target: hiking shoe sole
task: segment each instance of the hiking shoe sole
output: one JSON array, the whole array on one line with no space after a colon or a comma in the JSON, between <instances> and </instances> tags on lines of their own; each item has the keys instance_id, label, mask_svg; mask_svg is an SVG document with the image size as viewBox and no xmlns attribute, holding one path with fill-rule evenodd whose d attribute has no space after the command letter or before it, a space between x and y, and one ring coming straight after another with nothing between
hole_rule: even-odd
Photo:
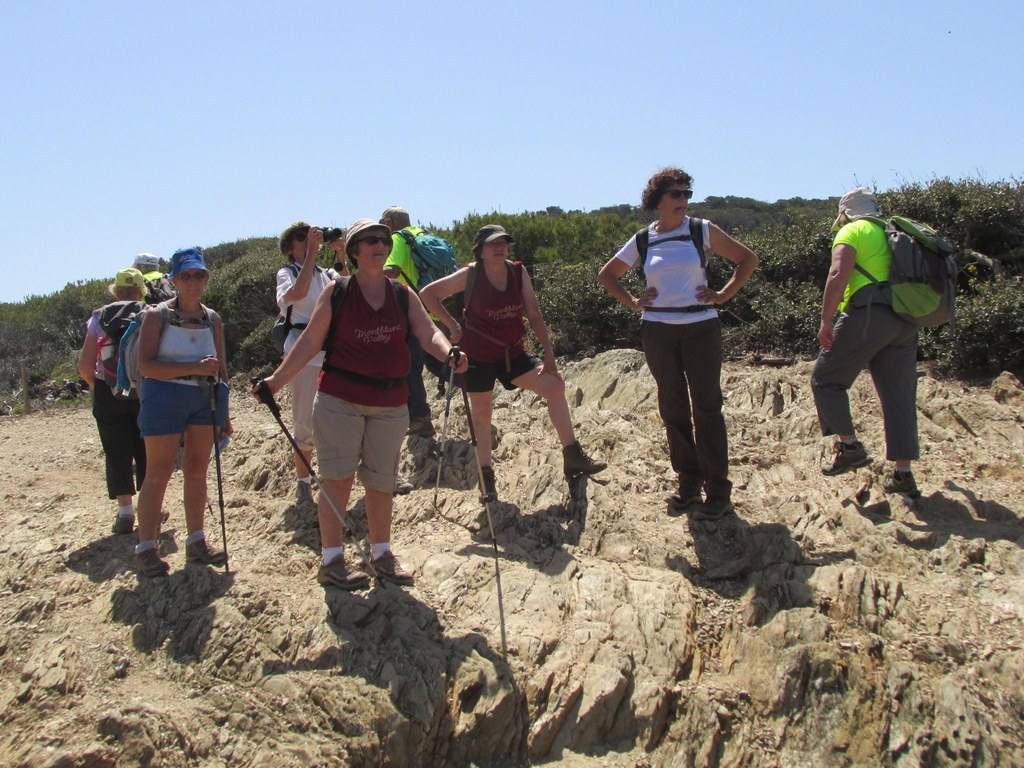
<instances>
[{"instance_id":1,"label":"hiking shoe sole","mask_svg":"<svg viewBox=\"0 0 1024 768\"><path fill-rule=\"evenodd\" d=\"M670 516L680 516L687 513L697 506L703 503L703 497L699 494L683 498L678 492L667 497L668 512Z\"/></svg>"},{"instance_id":2,"label":"hiking shoe sole","mask_svg":"<svg viewBox=\"0 0 1024 768\"><path fill-rule=\"evenodd\" d=\"M870 456L865 456L864 458L845 465L839 468L821 468L822 475L830 477L839 476L855 469L864 467L870 465L872 461Z\"/></svg>"},{"instance_id":3,"label":"hiking shoe sole","mask_svg":"<svg viewBox=\"0 0 1024 768\"><path fill-rule=\"evenodd\" d=\"M697 520L711 521L718 520L727 515L734 512L734 505L730 502L716 504L708 503L701 504L694 508L690 514L691 518Z\"/></svg>"}]
</instances>

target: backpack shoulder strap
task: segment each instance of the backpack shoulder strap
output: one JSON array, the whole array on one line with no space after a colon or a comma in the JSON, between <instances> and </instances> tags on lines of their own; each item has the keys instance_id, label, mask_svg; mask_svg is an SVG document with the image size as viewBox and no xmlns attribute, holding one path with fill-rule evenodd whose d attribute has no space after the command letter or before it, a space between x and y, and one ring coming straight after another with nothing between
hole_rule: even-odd
<instances>
[{"instance_id":1,"label":"backpack shoulder strap","mask_svg":"<svg viewBox=\"0 0 1024 768\"><path fill-rule=\"evenodd\" d=\"M521 261L517 261L513 262L506 259L507 270L508 269L510 277L514 280L520 293L522 292L523 280L523 273L524 267Z\"/></svg>"},{"instance_id":2,"label":"backpack shoulder strap","mask_svg":"<svg viewBox=\"0 0 1024 768\"><path fill-rule=\"evenodd\" d=\"M464 290L463 299L464 311L468 309L475 284L477 276L477 269L478 263L474 261L467 265L467 275L466 286Z\"/></svg>"},{"instance_id":3,"label":"backpack shoulder strap","mask_svg":"<svg viewBox=\"0 0 1024 768\"><path fill-rule=\"evenodd\" d=\"M351 276L340 276L335 279L331 295L331 318L325 339L323 348L325 353L323 364L323 369L326 370L328 366L328 359L330 355L333 344L335 325L335 319L348 291Z\"/></svg>"},{"instance_id":4,"label":"backpack shoulder strap","mask_svg":"<svg viewBox=\"0 0 1024 768\"><path fill-rule=\"evenodd\" d=\"M649 229L645 226L636 232L635 237L636 245L640 255L640 266L642 270L646 262L649 243Z\"/></svg>"},{"instance_id":5,"label":"backpack shoulder strap","mask_svg":"<svg viewBox=\"0 0 1024 768\"><path fill-rule=\"evenodd\" d=\"M707 260L705 248L703 225L705 220L695 217L690 217L689 226L691 239L699 254L702 269L706 269L707 264Z\"/></svg>"},{"instance_id":6,"label":"backpack shoulder strap","mask_svg":"<svg viewBox=\"0 0 1024 768\"><path fill-rule=\"evenodd\" d=\"M400 282L392 278L388 278L388 279L396 293L397 300L408 322L409 308L409 297L408 293Z\"/></svg>"}]
</instances>

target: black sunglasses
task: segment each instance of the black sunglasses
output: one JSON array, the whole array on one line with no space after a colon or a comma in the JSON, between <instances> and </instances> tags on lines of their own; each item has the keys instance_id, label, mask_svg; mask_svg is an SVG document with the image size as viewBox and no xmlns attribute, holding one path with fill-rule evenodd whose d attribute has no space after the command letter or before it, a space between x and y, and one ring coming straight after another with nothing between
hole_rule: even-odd
<instances>
[{"instance_id":1,"label":"black sunglasses","mask_svg":"<svg viewBox=\"0 0 1024 768\"><path fill-rule=\"evenodd\" d=\"M371 245L378 244L391 244L392 240L391 236L385 236L371 235L356 241L357 244L362 243L366 243Z\"/></svg>"},{"instance_id":2,"label":"black sunglasses","mask_svg":"<svg viewBox=\"0 0 1024 768\"><path fill-rule=\"evenodd\" d=\"M308 235L309 229L305 230L299 230L292 234L292 240L296 241L301 243L306 241Z\"/></svg>"},{"instance_id":3,"label":"black sunglasses","mask_svg":"<svg viewBox=\"0 0 1024 768\"><path fill-rule=\"evenodd\" d=\"M684 197L688 200L692 198L693 194L693 189L670 189L665 192L673 199L677 199Z\"/></svg>"}]
</instances>

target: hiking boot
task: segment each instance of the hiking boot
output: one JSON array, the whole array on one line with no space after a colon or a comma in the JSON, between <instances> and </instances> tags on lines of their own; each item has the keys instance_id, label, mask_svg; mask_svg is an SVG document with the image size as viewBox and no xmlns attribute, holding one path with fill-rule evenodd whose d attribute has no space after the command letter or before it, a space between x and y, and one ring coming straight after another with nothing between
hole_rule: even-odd
<instances>
[{"instance_id":1,"label":"hiking boot","mask_svg":"<svg viewBox=\"0 0 1024 768\"><path fill-rule=\"evenodd\" d=\"M497 500L496 483L493 468L489 465L481 466L481 473L484 485L480 498L481 502L492 502Z\"/></svg>"},{"instance_id":2,"label":"hiking boot","mask_svg":"<svg viewBox=\"0 0 1024 768\"><path fill-rule=\"evenodd\" d=\"M708 498L706 502L694 508L691 513L691 517L696 520L717 520L734 511L734 506L728 498L718 497L713 496Z\"/></svg>"},{"instance_id":3,"label":"hiking boot","mask_svg":"<svg viewBox=\"0 0 1024 768\"><path fill-rule=\"evenodd\" d=\"M377 577L383 581L388 581L401 586L411 586L414 582L414 575L406 570L390 551L371 561L371 566L376 573Z\"/></svg>"},{"instance_id":4,"label":"hiking boot","mask_svg":"<svg viewBox=\"0 0 1024 768\"><path fill-rule=\"evenodd\" d=\"M563 449L563 470L566 477L580 474L594 474L603 471L608 465L603 462L596 462L586 455L578 441Z\"/></svg>"},{"instance_id":5,"label":"hiking boot","mask_svg":"<svg viewBox=\"0 0 1024 768\"><path fill-rule=\"evenodd\" d=\"M704 501L701 487L692 488L681 485L677 491L666 498L668 505L670 515L677 516L688 512Z\"/></svg>"},{"instance_id":6,"label":"hiking boot","mask_svg":"<svg viewBox=\"0 0 1024 768\"><path fill-rule=\"evenodd\" d=\"M122 515L118 514L115 518L112 528L112 533L119 535L129 534L133 533L135 520L134 516L128 515Z\"/></svg>"},{"instance_id":7,"label":"hiking boot","mask_svg":"<svg viewBox=\"0 0 1024 768\"><path fill-rule=\"evenodd\" d=\"M393 493L396 495L405 495L411 492L415 486L403 477L399 475L396 479L395 487Z\"/></svg>"},{"instance_id":8,"label":"hiking boot","mask_svg":"<svg viewBox=\"0 0 1024 768\"><path fill-rule=\"evenodd\" d=\"M147 578L162 577L166 576L169 570L169 565L161 559L155 547L136 554L135 559L136 567L139 575Z\"/></svg>"},{"instance_id":9,"label":"hiking boot","mask_svg":"<svg viewBox=\"0 0 1024 768\"><path fill-rule=\"evenodd\" d=\"M369 585L370 581L369 575L359 570L350 569L345 562L344 556L340 555L329 563L319 567L317 578L318 583L325 586L332 586L349 591L361 589Z\"/></svg>"},{"instance_id":10,"label":"hiking boot","mask_svg":"<svg viewBox=\"0 0 1024 768\"><path fill-rule=\"evenodd\" d=\"M221 566L225 564L226 560L226 554L224 551L213 549L209 544L205 538L203 538L186 546L186 562L206 565Z\"/></svg>"},{"instance_id":11,"label":"hiking boot","mask_svg":"<svg viewBox=\"0 0 1024 768\"><path fill-rule=\"evenodd\" d=\"M841 441L836 441L835 446L836 455L831 466L822 468L822 474L826 476L834 476L842 474L856 468L863 467L871 463L871 458L861 442L857 441L850 446Z\"/></svg>"},{"instance_id":12,"label":"hiking boot","mask_svg":"<svg viewBox=\"0 0 1024 768\"><path fill-rule=\"evenodd\" d=\"M313 505L314 503L312 492L312 484L306 482L298 481L296 488L296 503L299 505Z\"/></svg>"},{"instance_id":13,"label":"hiking boot","mask_svg":"<svg viewBox=\"0 0 1024 768\"><path fill-rule=\"evenodd\" d=\"M914 477L911 471L903 472L895 471L883 480L882 489L887 493L898 493L903 494L912 499L916 499L922 495L916 483Z\"/></svg>"},{"instance_id":14,"label":"hiking boot","mask_svg":"<svg viewBox=\"0 0 1024 768\"><path fill-rule=\"evenodd\" d=\"M429 416L412 419L411 418L407 434L425 437L432 437L435 433L435 429Z\"/></svg>"}]
</instances>

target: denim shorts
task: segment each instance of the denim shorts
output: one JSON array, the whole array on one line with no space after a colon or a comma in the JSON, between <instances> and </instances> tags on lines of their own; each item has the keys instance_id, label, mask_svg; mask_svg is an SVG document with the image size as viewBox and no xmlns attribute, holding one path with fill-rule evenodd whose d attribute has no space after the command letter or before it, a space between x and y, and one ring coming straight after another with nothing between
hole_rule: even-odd
<instances>
[{"instance_id":1,"label":"denim shorts","mask_svg":"<svg viewBox=\"0 0 1024 768\"><path fill-rule=\"evenodd\" d=\"M138 420L139 429L143 437L181 434L188 425L211 425L211 389L207 386L198 386L144 377L140 395L141 403ZM223 426L227 420L229 395L227 385L222 382L218 384L216 426Z\"/></svg>"},{"instance_id":2,"label":"denim shorts","mask_svg":"<svg viewBox=\"0 0 1024 768\"><path fill-rule=\"evenodd\" d=\"M465 376L466 391L475 393L492 391L496 380L500 381L506 390L512 390L516 388L512 381L517 378L535 369L542 361L526 352L523 352L510 360L511 371L506 371L504 362L495 363L475 362L470 357L470 364Z\"/></svg>"}]
</instances>

